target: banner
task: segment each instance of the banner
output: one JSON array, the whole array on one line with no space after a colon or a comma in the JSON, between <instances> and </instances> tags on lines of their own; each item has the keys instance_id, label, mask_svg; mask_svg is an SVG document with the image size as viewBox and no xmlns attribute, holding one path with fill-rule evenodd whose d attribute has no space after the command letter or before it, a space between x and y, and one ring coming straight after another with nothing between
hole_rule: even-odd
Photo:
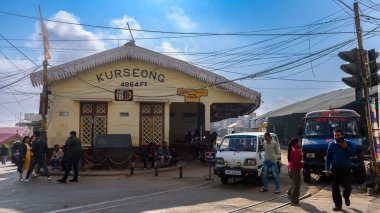
<instances>
[{"instance_id":1,"label":"banner","mask_svg":"<svg viewBox=\"0 0 380 213\"><path fill-rule=\"evenodd\" d=\"M370 118L372 130L373 138L373 143L374 153L376 161L376 162L380 162L380 145L379 132L379 128L377 120L376 106L375 102L375 98L370 98L369 107L370 105Z\"/></svg>"},{"instance_id":2,"label":"banner","mask_svg":"<svg viewBox=\"0 0 380 213\"><path fill-rule=\"evenodd\" d=\"M42 18L40 7L39 5L39 16L41 31L42 37L43 35L44 52L44 56L45 60L51 59L51 57L49 53L49 47L48 32L46 26L43 21Z\"/></svg>"}]
</instances>

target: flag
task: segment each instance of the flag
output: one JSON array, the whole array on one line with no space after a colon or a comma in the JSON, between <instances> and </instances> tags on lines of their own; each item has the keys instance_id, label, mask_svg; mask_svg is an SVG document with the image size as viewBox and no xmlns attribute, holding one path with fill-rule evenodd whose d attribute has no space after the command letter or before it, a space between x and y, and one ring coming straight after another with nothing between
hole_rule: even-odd
<instances>
[{"instance_id":1,"label":"flag","mask_svg":"<svg viewBox=\"0 0 380 213\"><path fill-rule=\"evenodd\" d=\"M51 58L51 57L48 50L49 49L48 32L46 27L42 19L42 17L40 7L39 8L39 15L40 21L41 33L43 37L44 51L44 56L45 60L47 60Z\"/></svg>"}]
</instances>

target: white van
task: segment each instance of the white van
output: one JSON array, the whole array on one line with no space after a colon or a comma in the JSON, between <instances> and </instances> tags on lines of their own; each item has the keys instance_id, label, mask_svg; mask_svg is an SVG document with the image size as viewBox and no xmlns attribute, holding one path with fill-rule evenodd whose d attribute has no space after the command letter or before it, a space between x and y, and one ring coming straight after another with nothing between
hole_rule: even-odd
<instances>
[{"instance_id":1,"label":"white van","mask_svg":"<svg viewBox=\"0 0 380 213\"><path fill-rule=\"evenodd\" d=\"M233 178L246 180L251 179L256 179L259 186L263 184L263 171L264 151L263 147L264 141L264 132L246 132L244 133L235 133L224 136L222 141L218 147L215 160L214 174L220 176L222 184L228 184L229 179ZM277 158L279 170L280 172L281 164L281 153ZM272 140L279 143L277 136L271 132Z\"/></svg>"}]
</instances>

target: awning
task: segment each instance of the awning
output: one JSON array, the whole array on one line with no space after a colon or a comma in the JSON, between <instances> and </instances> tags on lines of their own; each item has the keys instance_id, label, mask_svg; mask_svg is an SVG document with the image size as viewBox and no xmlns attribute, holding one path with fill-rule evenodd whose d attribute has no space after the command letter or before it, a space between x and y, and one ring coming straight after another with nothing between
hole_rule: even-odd
<instances>
[{"instance_id":1,"label":"awning","mask_svg":"<svg viewBox=\"0 0 380 213\"><path fill-rule=\"evenodd\" d=\"M258 105L254 103L215 103L210 106L211 114L211 122L215 122L226 119L231 118L236 118L239 116L247 115L252 113L252 112L258 108Z\"/></svg>"}]
</instances>

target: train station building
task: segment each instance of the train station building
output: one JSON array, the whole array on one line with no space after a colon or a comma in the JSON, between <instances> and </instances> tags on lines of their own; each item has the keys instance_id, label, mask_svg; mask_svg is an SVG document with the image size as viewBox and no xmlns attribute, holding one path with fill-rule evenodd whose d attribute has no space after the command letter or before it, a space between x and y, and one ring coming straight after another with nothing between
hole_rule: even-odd
<instances>
[{"instance_id":1,"label":"train station building","mask_svg":"<svg viewBox=\"0 0 380 213\"><path fill-rule=\"evenodd\" d=\"M261 98L260 93L238 84L218 75L177 59L127 43L128 44L60 65L48 68L48 78L49 94L47 120L47 136L49 148L56 144L63 146L71 130L77 131L84 148L93 146L98 134L130 134L133 148L151 143L160 144L164 141L174 143L182 141L186 133L198 131L206 135L210 134L210 123L228 118L250 114L259 107ZM31 74L31 81L34 86L43 85L43 71Z\"/></svg>"}]
</instances>

